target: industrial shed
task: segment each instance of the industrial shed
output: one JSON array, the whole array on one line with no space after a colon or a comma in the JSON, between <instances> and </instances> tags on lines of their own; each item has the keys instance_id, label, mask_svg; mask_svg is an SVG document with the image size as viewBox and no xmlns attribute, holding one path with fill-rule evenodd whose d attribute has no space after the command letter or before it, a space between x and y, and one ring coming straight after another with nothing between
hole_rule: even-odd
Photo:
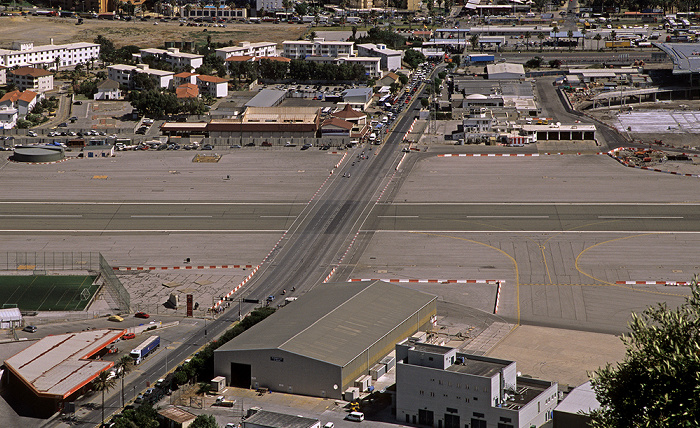
<instances>
[{"instance_id":1,"label":"industrial shed","mask_svg":"<svg viewBox=\"0 0 700 428\"><path fill-rule=\"evenodd\" d=\"M331 283L320 285L239 336L217 349L214 354L215 374L226 377L229 385L238 387L267 388L274 391L340 399L346 389L355 385L355 380L370 373L370 369L392 350L396 343L410 336L420 329L427 329L436 316L436 296L381 281L364 281L347 283Z\"/></svg>"}]
</instances>

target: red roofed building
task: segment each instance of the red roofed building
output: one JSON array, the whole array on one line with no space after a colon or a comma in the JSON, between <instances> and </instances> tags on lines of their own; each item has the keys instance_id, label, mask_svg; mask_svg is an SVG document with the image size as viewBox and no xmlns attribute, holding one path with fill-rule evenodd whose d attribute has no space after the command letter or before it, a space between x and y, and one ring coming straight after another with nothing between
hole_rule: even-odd
<instances>
[{"instance_id":1,"label":"red roofed building","mask_svg":"<svg viewBox=\"0 0 700 428\"><path fill-rule=\"evenodd\" d=\"M176 88L176 95L178 99L199 98L199 88L195 85L190 83L186 83L181 85Z\"/></svg>"},{"instance_id":2,"label":"red roofed building","mask_svg":"<svg viewBox=\"0 0 700 428\"><path fill-rule=\"evenodd\" d=\"M195 84L196 86L197 80L197 74L188 72L182 72L174 75L171 83L173 88L176 88L186 83Z\"/></svg>"},{"instance_id":3,"label":"red roofed building","mask_svg":"<svg viewBox=\"0 0 700 428\"><path fill-rule=\"evenodd\" d=\"M5 94L0 100L0 108L16 108L20 117L26 116L34 107L38 101L44 98L44 94L38 94L35 92L27 90L22 92L16 90Z\"/></svg>"},{"instance_id":4,"label":"red roofed building","mask_svg":"<svg viewBox=\"0 0 700 428\"><path fill-rule=\"evenodd\" d=\"M53 90L53 74L46 70L38 68L28 67L21 67L14 70L10 70L8 74L8 79L9 83L15 84L18 89L22 91L29 89L35 92L42 93L48 91Z\"/></svg>"},{"instance_id":5,"label":"red roofed building","mask_svg":"<svg viewBox=\"0 0 700 428\"><path fill-rule=\"evenodd\" d=\"M197 75L197 85L199 88L200 93L204 93L208 94L213 97L217 98L226 97L228 94L228 81L222 78L214 76L202 75Z\"/></svg>"},{"instance_id":6,"label":"red roofed building","mask_svg":"<svg viewBox=\"0 0 700 428\"><path fill-rule=\"evenodd\" d=\"M331 114L332 117L340 119L354 123L362 126L366 125L367 121L367 115L364 113L353 109L350 104L346 104L342 110L335 112Z\"/></svg>"},{"instance_id":7,"label":"red roofed building","mask_svg":"<svg viewBox=\"0 0 700 428\"><path fill-rule=\"evenodd\" d=\"M232 56L229 57L224 61L229 62L245 62L252 61L256 58L254 56L244 55L240 55L236 56Z\"/></svg>"}]
</instances>

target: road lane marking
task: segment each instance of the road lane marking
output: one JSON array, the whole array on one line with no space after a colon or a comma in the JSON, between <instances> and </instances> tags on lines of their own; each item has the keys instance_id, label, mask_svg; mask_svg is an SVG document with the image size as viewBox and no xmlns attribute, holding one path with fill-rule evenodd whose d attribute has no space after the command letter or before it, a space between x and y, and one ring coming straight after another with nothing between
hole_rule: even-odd
<instances>
[{"instance_id":1,"label":"road lane marking","mask_svg":"<svg viewBox=\"0 0 700 428\"><path fill-rule=\"evenodd\" d=\"M258 217L261 218L295 218L298 216L292 215L266 215L264 216L262 215Z\"/></svg>"},{"instance_id":2,"label":"road lane marking","mask_svg":"<svg viewBox=\"0 0 700 428\"><path fill-rule=\"evenodd\" d=\"M419 218L419 216L415 215L384 215L380 216L376 216L379 218Z\"/></svg>"},{"instance_id":3,"label":"road lane marking","mask_svg":"<svg viewBox=\"0 0 700 428\"><path fill-rule=\"evenodd\" d=\"M626 202L490 202L486 201L484 202L382 202L377 205L405 205L428 206L448 206L452 205L459 206L699 206L700 202L666 202L648 203Z\"/></svg>"},{"instance_id":4,"label":"road lane marking","mask_svg":"<svg viewBox=\"0 0 700 428\"><path fill-rule=\"evenodd\" d=\"M290 205L306 205L306 203L298 202L214 202L126 202L128 201L120 202L105 202L87 201L83 202L75 201L0 201L0 205L6 204L9 205L17 205L21 204L34 205L42 204L40 205L182 205L186 206L207 205Z\"/></svg>"},{"instance_id":5,"label":"road lane marking","mask_svg":"<svg viewBox=\"0 0 700 428\"><path fill-rule=\"evenodd\" d=\"M598 216L599 219L682 219L685 217L681 216Z\"/></svg>"},{"instance_id":6,"label":"road lane marking","mask_svg":"<svg viewBox=\"0 0 700 428\"><path fill-rule=\"evenodd\" d=\"M505 216L501 216L479 215L471 215L469 216L465 216L466 218L485 219L521 219L519 218L526 219L547 219L551 216L543 215L534 215L530 216L526 215L518 216L520 215Z\"/></svg>"},{"instance_id":7,"label":"road lane marking","mask_svg":"<svg viewBox=\"0 0 700 428\"><path fill-rule=\"evenodd\" d=\"M650 231L646 230L642 231L632 230L593 230L589 231L577 230L557 231L559 230L493 230L489 229L477 230L470 229L456 230L417 230L413 229L407 230L399 230L395 229L391 230L377 229L363 229L359 232L366 233L454 233L483 233L496 234L500 233L515 234L536 234L540 233L545 234L549 233L564 234L638 234L642 233L665 234L677 234L681 235L686 234L691 235L696 234L700 234L700 231Z\"/></svg>"},{"instance_id":8,"label":"road lane marking","mask_svg":"<svg viewBox=\"0 0 700 428\"><path fill-rule=\"evenodd\" d=\"M208 215L132 215L129 217L134 218L211 218L214 216Z\"/></svg>"}]
</instances>

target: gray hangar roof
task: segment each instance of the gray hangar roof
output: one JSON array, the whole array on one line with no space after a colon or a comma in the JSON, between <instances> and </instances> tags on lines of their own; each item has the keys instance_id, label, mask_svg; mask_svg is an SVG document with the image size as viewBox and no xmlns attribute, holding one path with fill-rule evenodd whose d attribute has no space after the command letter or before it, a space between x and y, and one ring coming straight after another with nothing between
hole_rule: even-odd
<instances>
[{"instance_id":1,"label":"gray hangar roof","mask_svg":"<svg viewBox=\"0 0 700 428\"><path fill-rule=\"evenodd\" d=\"M435 300L436 296L406 288L402 286L379 281L329 283L318 286L242 334L223 345L215 352L272 349L277 349L343 367L384 336L419 310Z\"/></svg>"}]
</instances>

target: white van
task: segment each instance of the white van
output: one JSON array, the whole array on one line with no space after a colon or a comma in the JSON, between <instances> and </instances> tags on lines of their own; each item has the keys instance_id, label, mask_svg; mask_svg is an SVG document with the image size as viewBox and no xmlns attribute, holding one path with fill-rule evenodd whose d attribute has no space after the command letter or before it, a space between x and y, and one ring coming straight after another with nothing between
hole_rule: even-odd
<instances>
[{"instance_id":1,"label":"white van","mask_svg":"<svg viewBox=\"0 0 700 428\"><path fill-rule=\"evenodd\" d=\"M364 420L364 414L361 412L350 412L347 417L348 420L353 421L360 422Z\"/></svg>"}]
</instances>

